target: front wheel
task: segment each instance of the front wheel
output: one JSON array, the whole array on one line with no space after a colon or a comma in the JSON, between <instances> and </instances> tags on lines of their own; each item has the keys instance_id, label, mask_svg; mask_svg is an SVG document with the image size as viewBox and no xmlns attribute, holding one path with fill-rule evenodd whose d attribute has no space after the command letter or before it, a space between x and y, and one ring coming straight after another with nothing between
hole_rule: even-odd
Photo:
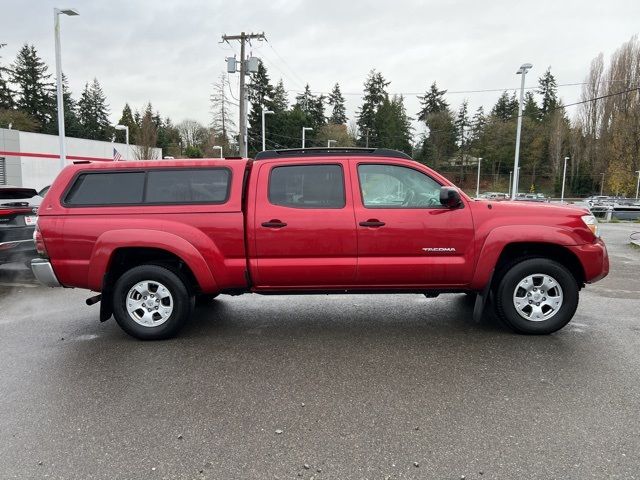
<instances>
[{"instance_id":1,"label":"front wheel","mask_svg":"<svg viewBox=\"0 0 640 480\"><path fill-rule=\"evenodd\" d=\"M500 318L516 332L524 334L549 334L562 328L571 320L577 308L579 296L579 290L577 281L568 269L559 263L546 258L530 258L511 265L505 272L498 286L496 294L496 309Z\"/></svg>"},{"instance_id":2,"label":"front wheel","mask_svg":"<svg viewBox=\"0 0 640 480\"><path fill-rule=\"evenodd\" d=\"M174 337L187 321L191 311L191 298L184 280L174 271L159 265L141 265L128 270L116 281L113 292L113 303L114 317L122 329L130 335L141 340L154 340Z\"/></svg>"}]
</instances>

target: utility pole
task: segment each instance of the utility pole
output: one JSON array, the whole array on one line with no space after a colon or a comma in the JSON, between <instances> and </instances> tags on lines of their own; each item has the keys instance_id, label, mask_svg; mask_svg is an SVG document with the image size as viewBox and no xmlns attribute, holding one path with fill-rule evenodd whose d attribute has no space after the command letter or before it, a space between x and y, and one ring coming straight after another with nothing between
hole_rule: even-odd
<instances>
[{"instance_id":1,"label":"utility pole","mask_svg":"<svg viewBox=\"0 0 640 480\"><path fill-rule=\"evenodd\" d=\"M525 78L528 71L532 68L532 64L526 63L521 66L515 74L521 75L521 85L519 102L517 123L516 140L515 151L514 166L513 173L514 171L513 186L511 192L511 200L515 199L518 193L519 177L520 173L519 160L520 140L521 136L522 118L523 106L524 100Z\"/></svg>"},{"instance_id":2,"label":"utility pole","mask_svg":"<svg viewBox=\"0 0 640 480\"><path fill-rule=\"evenodd\" d=\"M570 157L566 156L565 155L564 160L563 177L562 181L561 198L561 203L564 203L565 183L566 183L566 175L567 161L568 161Z\"/></svg>"},{"instance_id":3,"label":"utility pole","mask_svg":"<svg viewBox=\"0 0 640 480\"><path fill-rule=\"evenodd\" d=\"M232 40L238 40L240 43L240 85L239 128L240 138L239 145L241 157L247 157L248 153L247 110L247 96L245 80L245 76L250 72L247 66L247 59L245 56L245 46L246 42L254 39L262 41L267 39L264 33L248 33L242 32L238 35L222 35L222 42L228 42ZM230 70L228 62L228 71ZM234 60L234 68L236 62Z\"/></svg>"},{"instance_id":4,"label":"utility pole","mask_svg":"<svg viewBox=\"0 0 640 480\"><path fill-rule=\"evenodd\" d=\"M479 157L478 160L477 179L476 198L478 198L480 193L480 174L482 157Z\"/></svg>"}]
</instances>

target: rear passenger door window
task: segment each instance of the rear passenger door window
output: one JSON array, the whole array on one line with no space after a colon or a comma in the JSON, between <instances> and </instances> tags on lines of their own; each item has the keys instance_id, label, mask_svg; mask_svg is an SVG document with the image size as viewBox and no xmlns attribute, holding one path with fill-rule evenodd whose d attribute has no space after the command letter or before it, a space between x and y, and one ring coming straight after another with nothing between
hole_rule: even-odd
<instances>
[{"instance_id":1,"label":"rear passenger door window","mask_svg":"<svg viewBox=\"0 0 640 480\"><path fill-rule=\"evenodd\" d=\"M279 166L272 169L269 181L269 190L268 197L271 204L294 208L329 209L337 209L344 208L345 202L344 174L340 165L304 165L300 166Z\"/></svg>"},{"instance_id":2,"label":"rear passenger door window","mask_svg":"<svg viewBox=\"0 0 640 480\"><path fill-rule=\"evenodd\" d=\"M224 167L216 169L178 170L151 170L148 174L145 203L179 204L184 203L223 203L228 199L230 182L230 171Z\"/></svg>"},{"instance_id":3,"label":"rear passenger door window","mask_svg":"<svg viewBox=\"0 0 640 480\"><path fill-rule=\"evenodd\" d=\"M145 172L112 172L108 173L91 173L81 174L75 182L65 198L65 204L72 206L111 205L129 205L142 203L145 178Z\"/></svg>"}]
</instances>

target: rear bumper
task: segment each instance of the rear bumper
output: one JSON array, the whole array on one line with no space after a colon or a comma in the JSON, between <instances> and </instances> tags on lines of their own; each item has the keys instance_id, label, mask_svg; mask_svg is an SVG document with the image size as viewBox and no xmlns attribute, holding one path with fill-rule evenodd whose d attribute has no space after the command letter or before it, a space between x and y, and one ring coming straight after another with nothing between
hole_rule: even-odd
<instances>
[{"instance_id":1,"label":"rear bumper","mask_svg":"<svg viewBox=\"0 0 640 480\"><path fill-rule=\"evenodd\" d=\"M41 258L31 260L31 269L34 275L39 282L46 286L51 287L60 287L61 285L58 280L49 261Z\"/></svg>"},{"instance_id":2,"label":"rear bumper","mask_svg":"<svg viewBox=\"0 0 640 480\"><path fill-rule=\"evenodd\" d=\"M598 238L594 243L568 247L577 257L581 263L585 274L585 281L588 283L593 283L602 279L609 273L609 260L607 250L604 242Z\"/></svg>"},{"instance_id":3,"label":"rear bumper","mask_svg":"<svg viewBox=\"0 0 640 480\"><path fill-rule=\"evenodd\" d=\"M13 261L27 260L27 259L36 257L37 255L34 242L32 238L31 239L4 241L0 241L0 263L5 263Z\"/></svg>"}]
</instances>

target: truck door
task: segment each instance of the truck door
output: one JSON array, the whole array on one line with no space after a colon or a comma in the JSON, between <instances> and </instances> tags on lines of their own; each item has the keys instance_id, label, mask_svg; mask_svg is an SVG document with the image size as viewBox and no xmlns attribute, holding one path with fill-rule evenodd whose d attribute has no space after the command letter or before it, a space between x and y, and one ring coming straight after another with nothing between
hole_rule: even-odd
<instances>
[{"instance_id":1,"label":"truck door","mask_svg":"<svg viewBox=\"0 0 640 480\"><path fill-rule=\"evenodd\" d=\"M352 160L351 165L352 177L359 179L354 184L354 208L357 225L358 255L357 282L359 286L385 286L396 287L462 285L470 282L473 269L473 243L474 233L471 213L467 205L458 209L449 209L442 206L439 200L440 184L424 171L410 165Z\"/></svg>"},{"instance_id":2,"label":"truck door","mask_svg":"<svg viewBox=\"0 0 640 480\"><path fill-rule=\"evenodd\" d=\"M256 162L253 166L259 168L253 220L253 234L254 250L250 259L256 287L288 289L303 288L331 288L354 285L357 257L356 232L348 161L331 160L325 163Z\"/></svg>"}]
</instances>

